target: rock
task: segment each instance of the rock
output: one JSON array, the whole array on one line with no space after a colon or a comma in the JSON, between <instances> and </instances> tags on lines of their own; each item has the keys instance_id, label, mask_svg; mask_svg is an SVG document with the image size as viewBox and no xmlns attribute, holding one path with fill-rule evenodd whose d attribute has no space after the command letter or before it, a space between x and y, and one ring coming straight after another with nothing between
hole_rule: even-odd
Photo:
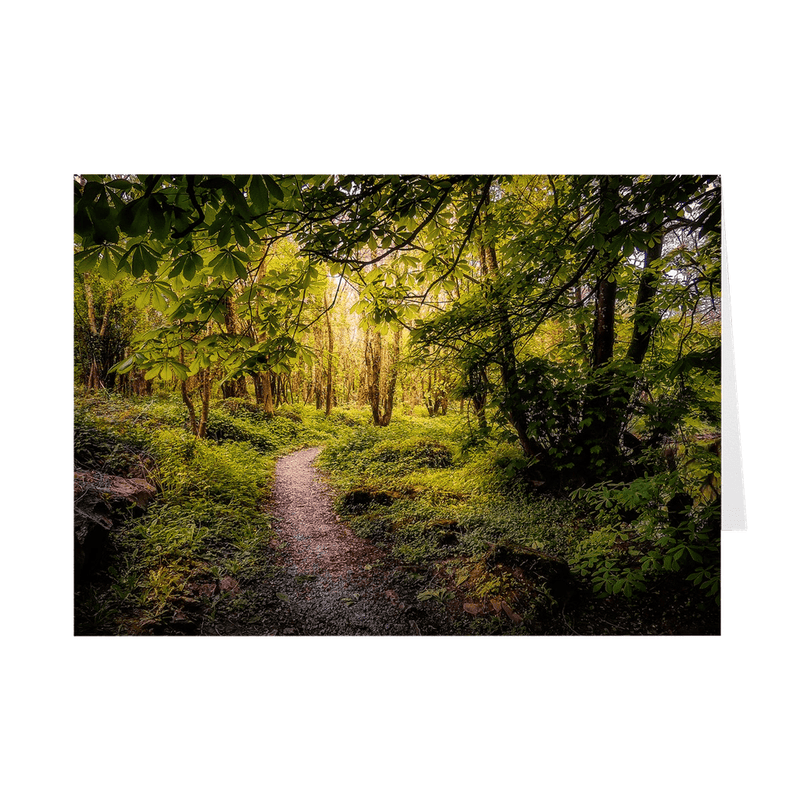
<instances>
[{"instance_id":1,"label":"rock","mask_svg":"<svg viewBox=\"0 0 800 800\"><path fill-rule=\"evenodd\" d=\"M95 471L75 471L74 476L74 568L76 581L85 579L97 565L108 540L108 533L117 522L133 513L141 514L157 493L156 487L143 479L118 477Z\"/></svg>"},{"instance_id":2,"label":"rock","mask_svg":"<svg viewBox=\"0 0 800 800\"><path fill-rule=\"evenodd\" d=\"M559 604L564 602L575 592L575 580L566 562L536 549L511 543L499 542L491 547L486 560L528 579L533 579L542 584Z\"/></svg>"},{"instance_id":3,"label":"rock","mask_svg":"<svg viewBox=\"0 0 800 800\"><path fill-rule=\"evenodd\" d=\"M102 499L112 510L121 509L128 509L132 504L143 511L155 497L157 493L156 487L146 480L139 478L126 478L93 471L75 471L74 476L74 489L76 502L86 496L90 496Z\"/></svg>"}]
</instances>

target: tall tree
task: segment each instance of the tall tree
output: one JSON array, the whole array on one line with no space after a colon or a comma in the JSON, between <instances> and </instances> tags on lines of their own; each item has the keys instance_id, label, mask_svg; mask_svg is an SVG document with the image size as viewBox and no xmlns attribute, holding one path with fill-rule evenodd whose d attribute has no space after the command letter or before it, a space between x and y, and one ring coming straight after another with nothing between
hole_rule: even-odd
<instances>
[{"instance_id":1,"label":"tall tree","mask_svg":"<svg viewBox=\"0 0 800 800\"><path fill-rule=\"evenodd\" d=\"M698 313L719 291L720 182L715 176L87 176L75 182L76 268L105 281L132 281L126 297L158 317L157 324L136 337L118 372L140 368L148 379L205 379L215 369L220 382L238 381L242 376L272 374L283 390L292 371L315 363L307 332L320 324L328 339L317 348L324 368L326 409L332 405L334 388L331 308L344 285L357 288L361 295L355 310L371 328L365 342L366 387L377 421L391 416L397 359L382 343L392 329L412 328L412 345L464 370L483 411L491 393L534 470L545 480L588 481L631 466L633 436L647 448L714 394L702 377L718 362L719 346L695 324ZM330 274L337 277L336 296L315 315L311 298L323 298ZM231 325L230 307L242 321L240 331ZM677 380L681 389L673 398L670 381Z\"/></svg>"}]
</instances>

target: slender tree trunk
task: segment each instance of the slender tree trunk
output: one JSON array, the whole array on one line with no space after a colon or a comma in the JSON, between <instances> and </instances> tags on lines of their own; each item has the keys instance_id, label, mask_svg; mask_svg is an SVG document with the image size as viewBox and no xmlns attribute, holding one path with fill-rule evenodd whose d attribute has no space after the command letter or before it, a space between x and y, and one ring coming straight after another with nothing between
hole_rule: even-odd
<instances>
[{"instance_id":1,"label":"slender tree trunk","mask_svg":"<svg viewBox=\"0 0 800 800\"><path fill-rule=\"evenodd\" d=\"M323 339L323 333L320 325L316 324L312 326L315 347L314 378L314 390L316 409L322 409L324 402L324 377L325 347Z\"/></svg>"},{"instance_id":2,"label":"slender tree trunk","mask_svg":"<svg viewBox=\"0 0 800 800\"><path fill-rule=\"evenodd\" d=\"M328 294L326 289L324 294L325 314L328 340L327 363L325 415L329 417L333 401L333 351L334 345L332 328L328 306Z\"/></svg>"},{"instance_id":3,"label":"slender tree trunk","mask_svg":"<svg viewBox=\"0 0 800 800\"><path fill-rule=\"evenodd\" d=\"M191 433L196 437L198 434L198 429L195 408L189 393L187 380L180 381L182 399L188 410ZM180 363L185 366L184 353L183 349L181 347L180 354Z\"/></svg>"},{"instance_id":4,"label":"slender tree trunk","mask_svg":"<svg viewBox=\"0 0 800 800\"><path fill-rule=\"evenodd\" d=\"M264 402L263 409L268 418L272 418L274 415L274 402L271 379L272 375L271 371L268 371L261 373L262 387Z\"/></svg>"},{"instance_id":5,"label":"slender tree trunk","mask_svg":"<svg viewBox=\"0 0 800 800\"><path fill-rule=\"evenodd\" d=\"M400 339L401 333L399 328L395 332L391 363L387 383L386 394L383 413L381 417L381 425L386 426L391 422L398 369L400 345Z\"/></svg>"},{"instance_id":6,"label":"slender tree trunk","mask_svg":"<svg viewBox=\"0 0 800 800\"><path fill-rule=\"evenodd\" d=\"M645 262L638 289L633 319L633 333L626 357L639 366L643 361L649 346L653 332L660 319L659 315L653 310L653 302L657 293L660 274L659 270L652 267L653 262L661 258L662 247L661 238L654 229L650 232L658 236L655 246L645 250Z\"/></svg>"},{"instance_id":7,"label":"slender tree trunk","mask_svg":"<svg viewBox=\"0 0 800 800\"><path fill-rule=\"evenodd\" d=\"M201 380L201 410L200 419L197 428L197 434L198 438L206 438L207 434L208 416L210 401L211 387L210 368L206 368L200 372Z\"/></svg>"},{"instance_id":8,"label":"slender tree trunk","mask_svg":"<svg viewBox=\"0 0 800 800\"><path fill-rule=\"evenodd\" d=\"M88 275L84 272L83 277L84 291L87 302L87 313L90 331L93 335L97 335L98 330L96 320L96 315L94 303L93 293Z\"/></svg>"},{"instance_id":9,"label":"slender tree trunk","mask_svg":"<svg viewBox=\"0 0 800 800\"><path fill-rule=\"evenodd\" d=\"M592 366L595 370L610 360L613 355L615 330L615 313L617 289L616 279L602 278L598 284L596 296L592 358Z\"/></svg>"},{"instance_id":10,"label":"slender tree trunk","mask_svg":"<svg viewBox=\"0 0 800 800\"><path fill-rule=\"evenodd\" d=\"M654 267L653 263L660 259L662 250L661 232L658 226L652 226L648 231L656 240L654 246L645 250L645 263L641 274L633 316L633 330L626 356L629 361L638 366L642 364L648 350L654 331L660 320L660 316L654 307L654 300L657 294L660 275L660 270ZM617 405L626 411L632 400L636 389L636 379L631 375L624 383L620 390ZM634 434L626 430L623 434L623 440L635 457L641 449L642 443ZM624 417L620 421L620 428L624 423ZM653 445L659 437L655 434Z\"/></svg>"},{"instance_id":11,"label":"slender tree trunk","mask_svg":"<svg viewBox=\"0 0 800 800\"><path fill-rule=\"evenodd\" d=\"M372 411L373 421L376 426L381 426L380 399L380 381L382 354L382 344L380 332L375 331L373 335L367 330L365 337L366 384L368 401Z\"/></svg>"},{"instance_id":12,"label":"slender tree trunk","mask_svg":"<svg viewBox=\"0 0 800 800\"><path fill-rule=\"evenodd\" d=\"M374 424L378 426L385 426L389 424L392 418L398 368L401 334L399 328L395 333L391 352L385 364L383 342L380 333L376 331L371 336L368 331L365 338L365 356L367 391Z\"/></svg>"}]
</instances>

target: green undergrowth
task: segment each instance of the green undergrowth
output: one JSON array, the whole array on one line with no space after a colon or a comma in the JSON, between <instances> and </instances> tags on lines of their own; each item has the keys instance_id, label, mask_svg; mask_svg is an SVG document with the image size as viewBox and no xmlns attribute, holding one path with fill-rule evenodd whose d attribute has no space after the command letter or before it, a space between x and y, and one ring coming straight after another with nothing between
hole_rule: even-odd
<instances>
[{"instance_id":1,"label":"green undergrowth","mask_svg":"<svg viewBox=\"0 0 800 800\"><path fill-rule=\"evenodd\" d=\"M175 397L135 398L93 393L75 397L75 468L146 479L158 488L158 496L143 515L119 521L112 530L105 560L76 594L76 632L86 634L197 632L228 606L247 606L249 587L274 566L273 533L265 507L277 457L304 447L322 445L321 464L338 493L338 509L356 533L381 545L418 584L420 602L450 603L454 607L499 607L493 622L484 615L473 619L475 629L509 632L516 614L527 621L531 605L552 602L543 586L537 591L510 582L497 570L497 554L511 547L525 548L568 564L576 586L608 615L615 609L635 618L643 601L667 596L712 618L718 611L720 583L719 454L702 441L682 446L675 471L644 464L640 476L627 482L601 483L564 496L547 495L526 480L525 463L516 444L475 438L457 413L435 418L399 416L385 429L373 426L368 409L334 408L329 416L311 406L282 405L271 419L248 399L212 400L207 439L199 440L190 434L185 406Z\"/></svg>"},{"instance_id":2,"label":"green undergrowth","mask_svg":"<svg viewBox=\"0 0 800 800\"><path fill-rule=\"evenodd\" d=\"M439 573L443 564L465 569L499 546L528 548L567 563L577 588L598 603L617 603L625 614L636 615L635 604L649 593L655 598L667 585L676 599L712 619L718 614L720 572L718 479L719 460L701 444L684 447L679 468L673 471L643 470L643 476L628 483L598 484L567 496L544 494L525 479L524 461L516 444L477 440L463 429L458 415L431 419L400 419L386 428L355 428L327 446L320 460L338 491L338 508L358 534L388 548L395 560ZM426 589L425 601L456 588L445 580L440 586Z\"/></svg>"},{"instance_id":3,"label":"green undergrowth","mask_svg":"<svg viewBox=\"0 0 800 800\"><path fill-rule=\"evenodd\" d=\"M362 414L341 410L326 420L324 413L301 407L281 407L271 419L248 400L211 401L207 439L198 439L189 432L187 411L178 397L126 398L109 394L76 395L74 432L76 469L146 479L159 490L156 498L141 516L130 515L115 523L103 558L94 574L76 586L75 628L77 634L197 633L226 606L247 603L248 584L273 567L272 528L265 507L277 457L305 446L330 442L341 432L367 424Z\"/></svg>"},{"instance_id":4,"label":"green undergrowth","mask_svg":"<svg viewBox=\"0 0 800 800\"><path fill-rule=\"evenodd\" d=\"M509 541L563 556L570 550L580 526L572 505L567 499L530 495L515 474L507 472L504 467L517 454L513 445L466 446L458 416L427 419L401 419L386 428L358 429L327 446L319 462L328 471L339 492L339 510L347 515L357 533L389 545L394 556L409 563L422 563L432 559L479 554L498 541ZM388 504L380 492L390 492ZM370 491L377 499L369 503Z\"/></svg>"}]
</instances>

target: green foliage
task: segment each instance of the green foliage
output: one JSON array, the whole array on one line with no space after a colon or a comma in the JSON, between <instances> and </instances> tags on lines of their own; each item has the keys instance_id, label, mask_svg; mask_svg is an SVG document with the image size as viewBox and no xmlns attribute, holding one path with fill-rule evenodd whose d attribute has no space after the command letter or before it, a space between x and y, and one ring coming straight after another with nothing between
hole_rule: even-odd
<instances>
[{"instance_id":1,"label":"green foliage","mask_svg":"<svg viewBox=\"0 0 800 800\"><path fill-rule=\"evenodd\" d=\"M129 466L139 467L146 457L147 476L161 491L145 514L111 531L110 563L106 571L79 593L76 608L76 630L81 633L135 633L162 629L186 600L192 580L216 581L225 575L235 575L240 581L263 563L272 531L263 508L275 453L295 445L303 427L285 417L258 424L254 418L229 416L222 408L216 409L215 418L225 430L234 430L238 439L198 440L185 428L185 410L176 399L127 400L117 397L92 396L76 400L76 465L107 471L116 465L118 474L130 474Z\"/></svg>"},{"instance_id":2,"label":"green foliage","mask_svg":"<svg viewBox=\"0 0 800 800\"><path fill-rule=\"evenodd\" d=\"M417 600L424 602L433 599L437 600L440 603L445 604L455 598L455 594L445 587L440 587L442 588L424 590L417 595Z\"/></svg>"},{"instance_id":3,"label":"green foliage","mask_svg":"<svg viewBox=\"0 0 800 800\"><path fill-rule=\"evenodd\" d=\"M682 577L720 604L720 506L718 494L703 491L719 472L719 456L695 446L692 459L684 459L681 471L656 473L625 483L605 483L573 492L573 499L591 507L598 527L593 534L579 544L571 558L571 563L580 575L591 581L593 589L602 597L620 593L629 597L648 588L656 580L672 574Z\"/></svg>"},{"instance_id":4,"label":"green foliage","mask_svg":"<svg viewBox=\"0 0 800 800\"><path fill-rule=\"evenodd\" d=\"M240 411L235 417L220 408L212 408L209 412L207 436L217 442L246 442L262 452L280 451L295 444L299 435L300 425L283 415L274 415L272 419L259 419L251 412L244 414Z\"/></svg>"},{"instance_id":5,"label":"green foliage","mask_svg":"<svg viewBox=\"0 0 800 800\"><path fill-rule=\"evenodd\" d=\"M154 432L152 443L158 465L158 475L159 483L167 498L202 497L218 502L256 504L263 491L264 475L263 459L251 444L244 442L228 442L217 444L196 438L187 431L179 430L164 430Z\"/></svg>"},{"instance_id":6,"label":"green foliage","mask_svg":"<svg viewBox=\"0 0 800 800\"><path fill-rule=\"evenodd\" d=\"M569 502L550 497L529 497L512 476L504 473L501 467L519 452L511 445L464 446L458 419L453 416L448 418L404 420L381 429L370 427L356 429L328 445L320 458L321 465L333 472L333 478L343 493L364 486L395 490L398 498L388 505L373 504L349 519L356 533L391 546L393 554L405 562L418 563L445 556L478 554L500 539L545 548L555 554L563 553L576 536L578 522ZM340 505L343 514L351 511Z\"/></svg>"},{"instance_id":7,"label":"green foliage","mask_svg":"<svg viewBox=\"0 0 800 800\"><path fill-rule=\"evenodd\" d=\"M149 461L149 455L144 449L141 437L131 430L126 430L120 426L114 427L107 421L93 416L87 408L77 406L74 425L74 463L76 469L97 470L116 475L127 475Z\"/></svg>"}]
</instances>

